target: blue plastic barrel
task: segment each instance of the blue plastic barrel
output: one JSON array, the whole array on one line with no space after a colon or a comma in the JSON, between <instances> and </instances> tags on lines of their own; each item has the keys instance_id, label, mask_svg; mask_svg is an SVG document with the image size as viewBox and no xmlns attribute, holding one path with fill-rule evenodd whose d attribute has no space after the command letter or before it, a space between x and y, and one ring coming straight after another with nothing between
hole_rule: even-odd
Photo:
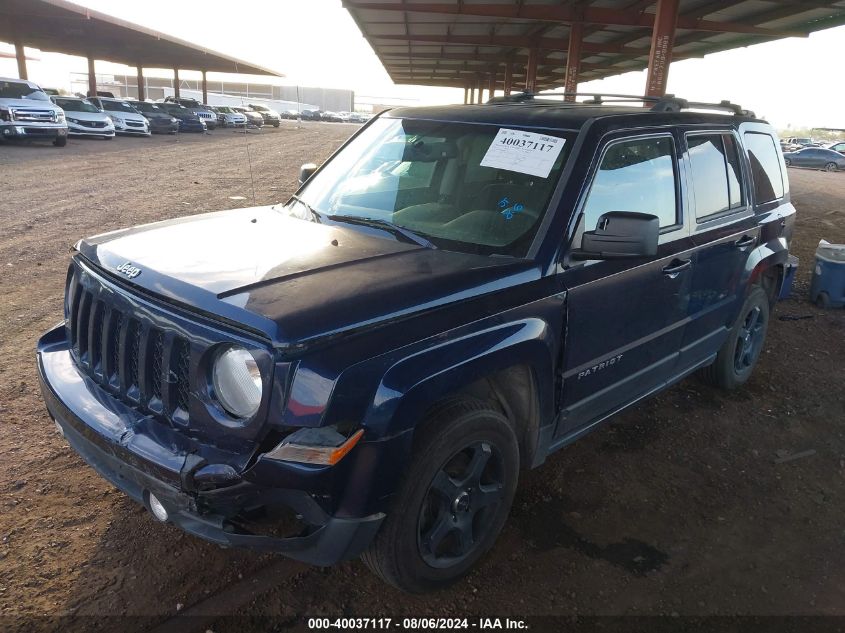
<instances>
[{"instance_id":1,"label":"blue plastic barrel","mask_svg":"<svg viewBox=\"0 0 845 633\"><path fill-rule=\"evenodd\" d=\"M831 244L823 239L819 244L815 256L815 264L810 291L810 299L820 307L825 308L838 308L845 307L845 244Z\"/></svg>"}]
</instances>

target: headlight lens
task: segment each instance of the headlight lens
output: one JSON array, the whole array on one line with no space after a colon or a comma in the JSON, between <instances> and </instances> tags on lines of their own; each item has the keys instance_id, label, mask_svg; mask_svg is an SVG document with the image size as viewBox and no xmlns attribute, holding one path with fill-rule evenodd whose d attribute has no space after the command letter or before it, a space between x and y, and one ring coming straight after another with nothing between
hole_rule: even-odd
<instances>
[{"instance_id":1,"label":"headlight lens","mask_svg":"<svg viewBox=\"0 0 845 633\"><path fill-rule=\"evenodd\" d=\"M256 413L261 403L263 387L260 370L255 359L249 351L241 347L232 346L228 348L217 357L212 370L212 381L215 396L226 411L237 418L249 418Z\"/></svg>"}]
</instances>

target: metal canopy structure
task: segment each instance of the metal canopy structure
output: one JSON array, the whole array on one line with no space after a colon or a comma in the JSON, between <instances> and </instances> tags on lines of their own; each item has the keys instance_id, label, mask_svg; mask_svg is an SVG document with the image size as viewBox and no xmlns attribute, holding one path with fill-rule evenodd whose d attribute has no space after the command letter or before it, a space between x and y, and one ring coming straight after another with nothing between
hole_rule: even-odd
<instances>
[{"instance_id":1,"label":"metal canopy structure","mask_svg":"<svg viewBox=\"0 0 845 633\"><path fill-rule=\"evenodd\" d=\"M649 68L647 95L664 95L670 62L788 37L805 37L811 32L845 24L845 0L443 0L437 3L423 0L343 0L346 7L395 83L465 88L466 101L480 101L481 91L526 89L535 91L561 87L574 94L578 82L598 79Z\"/></svg>"},{"instance_id":2,"label":"metal canopy structure","mask_svg":"<svg viewBox=\"0 0 845 633\"><path fill-rule=\"evenodd\" d=\"M178 69L202 70L204 80L206 72L283 76L279 72L246 62L75 4L64 0L0 0L0 39L15 45L18 61L19 74L23 79L27 76L23 47L27 46L46 51L87 57L89 61L89 78L95 92L94 59L100 59L137 67L140 81L143 67L168 68L175 70L178 87Z\"/></svg>"}]
</instances>

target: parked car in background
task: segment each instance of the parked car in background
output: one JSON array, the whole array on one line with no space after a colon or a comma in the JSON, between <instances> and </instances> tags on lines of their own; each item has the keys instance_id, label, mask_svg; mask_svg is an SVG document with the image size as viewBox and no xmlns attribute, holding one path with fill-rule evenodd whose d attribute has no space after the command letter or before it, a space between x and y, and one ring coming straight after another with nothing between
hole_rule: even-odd
<instances>
[{"instance_id":1,"label":"parked car in background","mask_svg":"<svg viewBox=\"0 0 845 633\"><path fill-rule=\"evenodd\" d=\"M263 117L264 125L271 125L277 129L280 125L281 116L280 113L266 106L258 104L249 104L249 107L253 110L259 113Z\"/></svg>"},{"instance_id":2,"label":"parked car in background","mask_svg":"<svg viewBox=\"0 0 845 633\"><path fill-rule=\"evenodd\" d=\"M845 142L839 141L840 142L835 142L828 145L826 149L832 150L845 155Z\"/></svg>"},{"instance_id":3,"label":"parked car in background","mask_svg":"<svg viewBox=\"0 0 845 633\"><path fill-rule=\"evenodd\" d=\"M262 115L256 111L246 106L233 106L232 109L243 114L247 119L247 125L251 127L260 128L264 126L264 119Z\"/></svg>"},{"instance_id":4,"label":"parked car in background","mask_svg":"<svg viewBox=\"0 0 845 633\"><path fill-rule=\"evenodd\" d=\"M300 114L302 120L311 121L318 121L322 120L323 116L323 112L319 110L302 110Z\"/></svg>"},{"instance_id":5,"label":"parked car in background","mask_svg":"<svg viewBox=\"0 0 845 633\"><path fill-rule=\"evenodd\" d=\"M823 169L830 172L841 170L845 170L845 156L836 151L817 147L806 147L793 152L787 152L783 154L784 160L787 167L792 166L799 167Z\"/></svg>"},{"instance_id":6,"label":"parked car in background","mask_svg":"<svg viewBox=\"0 0 845 633\"><path fill-rule=\"evenodd\" d=\"M320 120L330 122L341 122L342 120L340 116L337 112L329 111L322 111L320 114Z\"/></svg>"},{"instance_id":7,"label":"parked car in background","mask_svg":"<svg viewBox=\"0 0 845 633\"><path fill-rule=\"evenodd\" d=\"M179 130L179 120L174 117L163 109L156 103L146 101L128 100L126 101L142 114L148 121L152 133L157 133L176 134Z\"/></svg>"},{"instance_id":8,"label":"parked car in background","mask_svg":"<svg viewBox=\"0 0 845 633\"><path fill-rule=\"evenodd\" d=\"M197 132L199 133L207 131L207 125L197 114L182 106L176 103L168 102L162 102L157 104L167 113L174 117L179 121L179 132Z\"/></svg>"},{"instance_id":9,"label":"parked car in background","mask_svg":"<svg viewBox=\"0 0 845 633\"><path fill-rule=\"evenodd\" d=\"M117 134L140 136L151 136L148 120L125 100L112 98L100 97L90 97L89 101L107 113L112 120Z\"/></svg>"},{"instance_id":10,"label":"parked car in background","mask_svg":"<svg viewBox=\"0 0 845 633\"><path fill-rule=\"evenodd\" d=\"M215 110L218 115L218 124L224 127L246 127L248 120L245 114L237 111L229 106L215 106Z\"/></svg>"},{"instance_id":11,"label":"parked car in background","mask_svg":"<svg viewBox=\"0 0 845 633\"><path fill-rule=\"evenodd\" d=\"M54 145L61 147L66 145L68 130L64 111L50 100L49 96L41 90L37 84L26 80L7 78L0 78L0 141L13 139L26 140L52 140Z\"/></svg>"},{"instance_id":12,"label":"parked car in background","mask_svg":"<svg viewBox=\"0 0 845 633\"><path fill-rule=\"evenodd\" d=\"M216 113L208 106L192 98L177 98L169 95L158 103L170 103L180 105L196 115L205 122L207 130L214 130L218 126Z\"/></svg>"},{"instance_id":13,"label":"parked car in background","mask_svg":"<svg viewBox=\"0 0 845 633\"><path fill-rule=\"evenodd\" d=\"M54 96L50 99L65 112L69 136L92 137L111 139L115 138L115 128L111 118L88 100L74 97L64 97Z\"/></svg>"}]
</instances>

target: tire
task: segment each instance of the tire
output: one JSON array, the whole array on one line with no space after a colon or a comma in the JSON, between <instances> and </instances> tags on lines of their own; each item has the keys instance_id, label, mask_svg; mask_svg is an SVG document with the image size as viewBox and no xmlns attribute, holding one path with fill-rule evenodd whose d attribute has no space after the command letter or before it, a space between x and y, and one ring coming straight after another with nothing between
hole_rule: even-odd
<instances>
[{"instance_id":1,"label":"tire","mask_svg":"<svg viewBox=\"0 0 845 633\"><path fill-rule=\"evenodd\" d=\"M53 141L53 145L57 147L65 147L67 144L67 138L66 136L64 137L58 137Z\"/></svg>"},{"instance_id":2,"label":"tire","mask_svg":"<svg viewBox=\"0 0 845 633\"><path fill-rule=\"evenodd\" d=\"M365 564L384 581L404 591L419 593L443 587L462 577L494 543L508 516L517 485L519 470L519 452L515 430L503 415L477 400L462 399L445 402L430 414L417 432L410 464L392 504L392 509L371 545L361 556Z\"/></svg>"},{"instance_id":3,"label":"tire","mask_svg":"<svg viewBox=\"0 0 845 633\"><path fill-rule=\"evenodd\" d=\"M792 162L790 158L785 158L784 161L786 166L789 167L792 165Z\"/></svg>"},{"instance_id":4,"label":"tire","mask_svg":"<svg viewBox=\"0 0 845 633\"><path fill-rule=\"evenodd\" d=\"M837 164L833 162L830 162L825 165L825 168L824 168L826 172L834 172L838 170Z\"/></svg>"},{"instance_id":5,"label":"tire","mask_svg":"<svg viewBox=\"0 0 845 633\"><path fill-rule=\"evenodd\" d=\"M706 382L726 390L731 390L739 387L747 382L753 372L763 348L769 322L770 310L769 297L760 286L755 286L744 303L737 319L724 343L720 349L713 364L700 370L700 375Z\"/></svg>"},{"instance_id":6,"label":"tire","mask_svg":"<svg viewBox=\"0 0 845 633\"><path fill-rule=\"evenodd\" d=\"M274 122L273 125L274 128L279 128L280 124L280 122L276 121L278 122Z\"/></svg>"}]
</instances>

